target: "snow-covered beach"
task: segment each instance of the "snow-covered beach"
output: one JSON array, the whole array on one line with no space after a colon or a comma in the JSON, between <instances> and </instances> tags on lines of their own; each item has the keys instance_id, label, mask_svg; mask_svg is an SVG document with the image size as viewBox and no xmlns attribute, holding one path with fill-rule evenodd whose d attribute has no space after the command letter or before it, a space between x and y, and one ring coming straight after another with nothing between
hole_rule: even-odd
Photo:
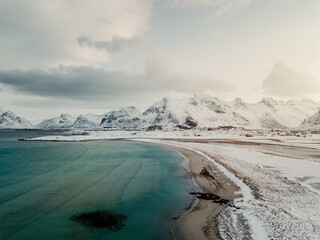
<instances>
[{"instance_id":1,"label":"snow-covered beach","mask_svg":"<svg viewBox=\"0 0 320 240\"><path fill-rule=\"evenodd\" d=\"M225 0L124 0L38 1L0 0L0 118L0 240L45 240L50 239L75 240L223 240L292 240L320 240L320 30L320 0L301 1Z\"/></svg>"},{"instance_id":2,"label":"snow-covered beach","mask_svg":"<svg viewBox=\"0 0 320 240\"><path fill-rule=\"evenodd\" d=\"M231 132L227 134L214 134L210 132L199 133L190 131L166 132L98 131L88 131L85 135L53 136L29 139L39 141L81 141L125 139L154 143L176 148L176 150L183 149L195 153L196 158L188 156L192 162L199 161L199 156L206 161L212 181L215 188L204 188L201 184L199 173L193 172L193 176L204 191L210 191L214 194L220 186L216 183L227 182L234 194L227 195L237 208L223 207L219 210L215 209L215 215L202 215L202 221L191 212L189 218L194 216L194 220L187 220L189 228L193 225L196 229L196 222L201 223L204 239L217 238L232 239L236 236L246 236L253 239L320 239L320 219L318 215L320 208L320 157L320 135L309 135L305 137L275 135L271 132L261 136L246 137L246 134ZM216 222L216 231L206 231L206 226L211 226L213 230ZM193 212L198 211L196 206ZM214 235L218 232L219 236Z\"/></svg>"}]
</instances>

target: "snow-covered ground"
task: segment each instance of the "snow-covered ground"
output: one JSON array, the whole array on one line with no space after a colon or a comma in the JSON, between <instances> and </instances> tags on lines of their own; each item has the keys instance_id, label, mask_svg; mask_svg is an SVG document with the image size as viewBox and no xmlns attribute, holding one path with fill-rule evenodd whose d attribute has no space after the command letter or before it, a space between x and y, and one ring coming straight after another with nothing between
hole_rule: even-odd
<instances>
[{"instance_id":1,"label":"snow-covered ground","mask_svg":"<svg viewBox=\"0 0 320 240\"><path fill-rule=\"evenodd\" d=\"M320 208L320 190L315 183L320 184L320 164L306 160L288 158L280 156L274 156L257 151L248 149L234 147L233 145L217 145L210 143L200 143L169 141L160 141L163 143L184 147L200 152L208 156L213 162L221 165L227 169L237 178L240 179L250 187L253 192L243 191L244 198L237 201L236 205L242 208L240 210L228 209L220 215L220 231L233 231L235 235L238 229L223 229L226 223L231 227L236 228L236 215L241 211L247 219L253 231L253 239L265 239L263 231L256 231L260 226L259 222L254 220L255 217L261 221L270 239L320 239L320 218L319 214ZM229 177L241 187L241 182L234 179L234 177ZM312 180L308 181L309 174L313 176ZM256 198L250 197L252 193ZM234 224L231 220L235 220Z\"/></svg>"},{"instance_id":2,"label":"snow-covered ground","mask_svg":"<svg viewBox=\"0 0 320 240\"><path fill-rule=\"evenodd\" d=\"M256 216L253 208L251 207L251 203L255 198L249 186L240 178L239 178L224 166L216 161L207 153L191 146L175 142L170 141L152 140L154 139L143 140L141 141L148 142L156 142L175 146L186 149L191 150L197 153L205 158L209 161L213 163L217 168L233 182L239 187L238 193L243 196L235 200L234 204L239 209L232 209L233 216L228 215L226 218L222 217L225 213L221 214L219 218L220 224L219 229L222 239L246 239L249 235L251 239L269 239L265 224ZM245 219L246 223L246 227L250 228L240 232L237 226L237 222L239 218ZM234 221L230 221L230 216ZM136 139L138 141L142 139Z\"/></svg>"},{"instance_id":3,"label":"snow-covered ground","mask_svg":"<svg viewBox=\"0 0 320 240\"><path fill-rule=\"evenodd\" d=\"M68 132L68 136L58 136L54 139L49 136L44 139L48 140L72 141L108 139L117 138L133 138L137 137L142 138L194 138L201 139L224 138L233 138L244 139L244 136L249 142L251 138L255 141L258 139L262 141L268 141L271 143L280 142L283 140L293 142L302 143L311 142L320 144L320 130L315 134L311 133L311 131L305 131L285 130L276 132L272 130L234 128L222 127L220 128L216 128L212 130L200 129L182 130L184 129L175 129L156 131L135 130L111 129L104 130L99 128L95 129L66 129ZM38 138L37 140L45 140L42 138Z\"/></svg>"},{"instance_id":4,"label":"snow-covered ground","mask_svg":"<svg viewBox=\"0 0 320 240\"><path fill-rule=\"evenodd\" d=\"M219 166L230 179L238 184L244 196L235 203L242 209L238 211L227 208L219 217L221 233L237 233L237 214L242 212L251 222L254 239L263 239L264 230L270 239L320 239L320 136L307 134L305 138L293 136L280 136L270 132L265 132L261 135L250 132L255 137L246 137L247 132L240 132L236 130L224 131L217 132L177 131L172 132L100 131L90 131L85 135L59 136L51 136L33 139L35 140L72 141L111 139L128 139L160 142L194 150L204 155L211 161ZM249 187L249 191L245 190L245 186ZM262 226L263 230L256 231ZM229 228L225 229L227 223Z\"/></svg>"}]
</instances>

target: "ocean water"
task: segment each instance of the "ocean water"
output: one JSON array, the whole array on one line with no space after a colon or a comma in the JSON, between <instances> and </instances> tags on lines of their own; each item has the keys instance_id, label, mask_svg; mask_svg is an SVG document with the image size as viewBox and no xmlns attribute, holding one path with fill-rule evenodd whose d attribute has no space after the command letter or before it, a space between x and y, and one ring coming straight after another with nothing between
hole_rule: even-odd
<instances>
[{"instance_id":1,"label":"ocean water","mask_svg":"<svg viewBox=\"0 0 320 240\"><path fill-rule=\"evenodd\" d=\"M2 131L0 133L0 239L80 239L92 240L97 239L140 239L174 239L169 229L174 217L179 216L192 200L189 194L193 187L182 164L185 160L180 153L160 147L148 144L126 141L105 141L68 143L50 142L31 142L17 141L17 139L33 136L39 136L49 134L33 131ZM103 210L116 214L123 214L127 216L124 227L117 231L88 227L70 220L71 215L87 212L97 211Z\"/></svg>"}]
</instances>

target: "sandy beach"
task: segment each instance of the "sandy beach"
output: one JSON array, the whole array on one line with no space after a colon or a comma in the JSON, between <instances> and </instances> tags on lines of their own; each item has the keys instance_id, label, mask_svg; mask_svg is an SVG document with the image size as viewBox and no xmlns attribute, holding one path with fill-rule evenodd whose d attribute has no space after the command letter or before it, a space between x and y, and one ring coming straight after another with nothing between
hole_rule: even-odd
<instances>
[{"instance_id":1,"label":"sandy beach","mask_svg":"<svg viewBox=\"0 0 320 240\"><path fill-rule=\"evenodd\" d=\"M262 239L272 239L274 235L278 240L283 234L295 238L305 232L309 223L303 224L302 220L296 225L283 219L282 212L292 211L292 216L298 216L302 219L311 218L310 222L315 228L308 233L311 239L317 239L319 232L317 224L319 218L310 211L309 205L315 208L319 199L317 178L312 177L317 175L310 167L317 169L318 165L318 144L296 144L288 142L280 144L276 143L259 141L253 143L248 141L198 140L175 139L174 141L162 140L163 146L177 150L190 159L190 170L197 184L202 188L204 192L216 194L222 198L235 201L237 206L243 195L237 196L239 182L232 178L225 172L218 171L218 165L224 166L248 186L250 192L246 192L245 196L252 195L244 208L243 214L250 212L250 208L261 214L248 224L248 219L255 215L238 218L235 232L229 236L229 224L232 220L233 210L207 200L200 200L196 207L184 217L181 224L185 239L233 239L242 228L242 235L256 240L261 232L265 235ZM280 224L284 232L278 231L278 228L273 228L274 224ZM261 220L263 228L253 225ZM289 169L290 164L301 167ZM306 178L299 169L305 169ZM174 146L166 146L170 144ZM204 156L209 156L209 159Z\"/></svg>"},{"instance_id":2,"label":"sandy beach","mask_svg":"<svg viewBox=\"0 0 320 240\"><path fill-rule=\"evenodd\" d=\"M190 170L198 186L202 189L204 193L209 193L217 195L223 199L232 200L237 197L236 192L239 188L232 182L220 171L211 163L206 159L204 157L193 151L182 148L164 144L154 143L158 145L178 151L190 160L189 163ZM209 200L199 199L197 205L182 219L181 224L182 232L184 239L190 240L195 239L222 239L219 234L217 216L227 207Z\"/></svg>"}]
</instances>

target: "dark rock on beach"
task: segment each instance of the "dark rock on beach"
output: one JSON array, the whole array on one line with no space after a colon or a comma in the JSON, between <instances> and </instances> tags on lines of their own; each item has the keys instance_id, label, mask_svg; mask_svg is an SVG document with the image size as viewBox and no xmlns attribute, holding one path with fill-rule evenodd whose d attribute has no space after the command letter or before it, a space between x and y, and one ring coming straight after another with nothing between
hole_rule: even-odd
<instances>
[{"instance_id":1,"label":"dark rock on beach","mask_svg":"<svg viewBox=\"0 0 320 240\"><path fill-rule=\"evenodd\" d=\"M163 126L161 125L151 125L153 126L149 126L147 129L147 131L154 131L159 130L159 131L163 130Z\"/></svg>"},{"instance_id":2,"label":"dark rock on beach","mask_svg":"<svg viewBox=\"0 0 320 240\"><path fill-rule=\"evenodd\" d=\"M232 201L225 199L224 199L219 196L215 194L208 193L192 192L189 194L194 195L199 199L207 200L211 200L212 202L220 204L227 207L232 207L238 209L240 209L234 205Z\"/></svg>"}]
</instances>

